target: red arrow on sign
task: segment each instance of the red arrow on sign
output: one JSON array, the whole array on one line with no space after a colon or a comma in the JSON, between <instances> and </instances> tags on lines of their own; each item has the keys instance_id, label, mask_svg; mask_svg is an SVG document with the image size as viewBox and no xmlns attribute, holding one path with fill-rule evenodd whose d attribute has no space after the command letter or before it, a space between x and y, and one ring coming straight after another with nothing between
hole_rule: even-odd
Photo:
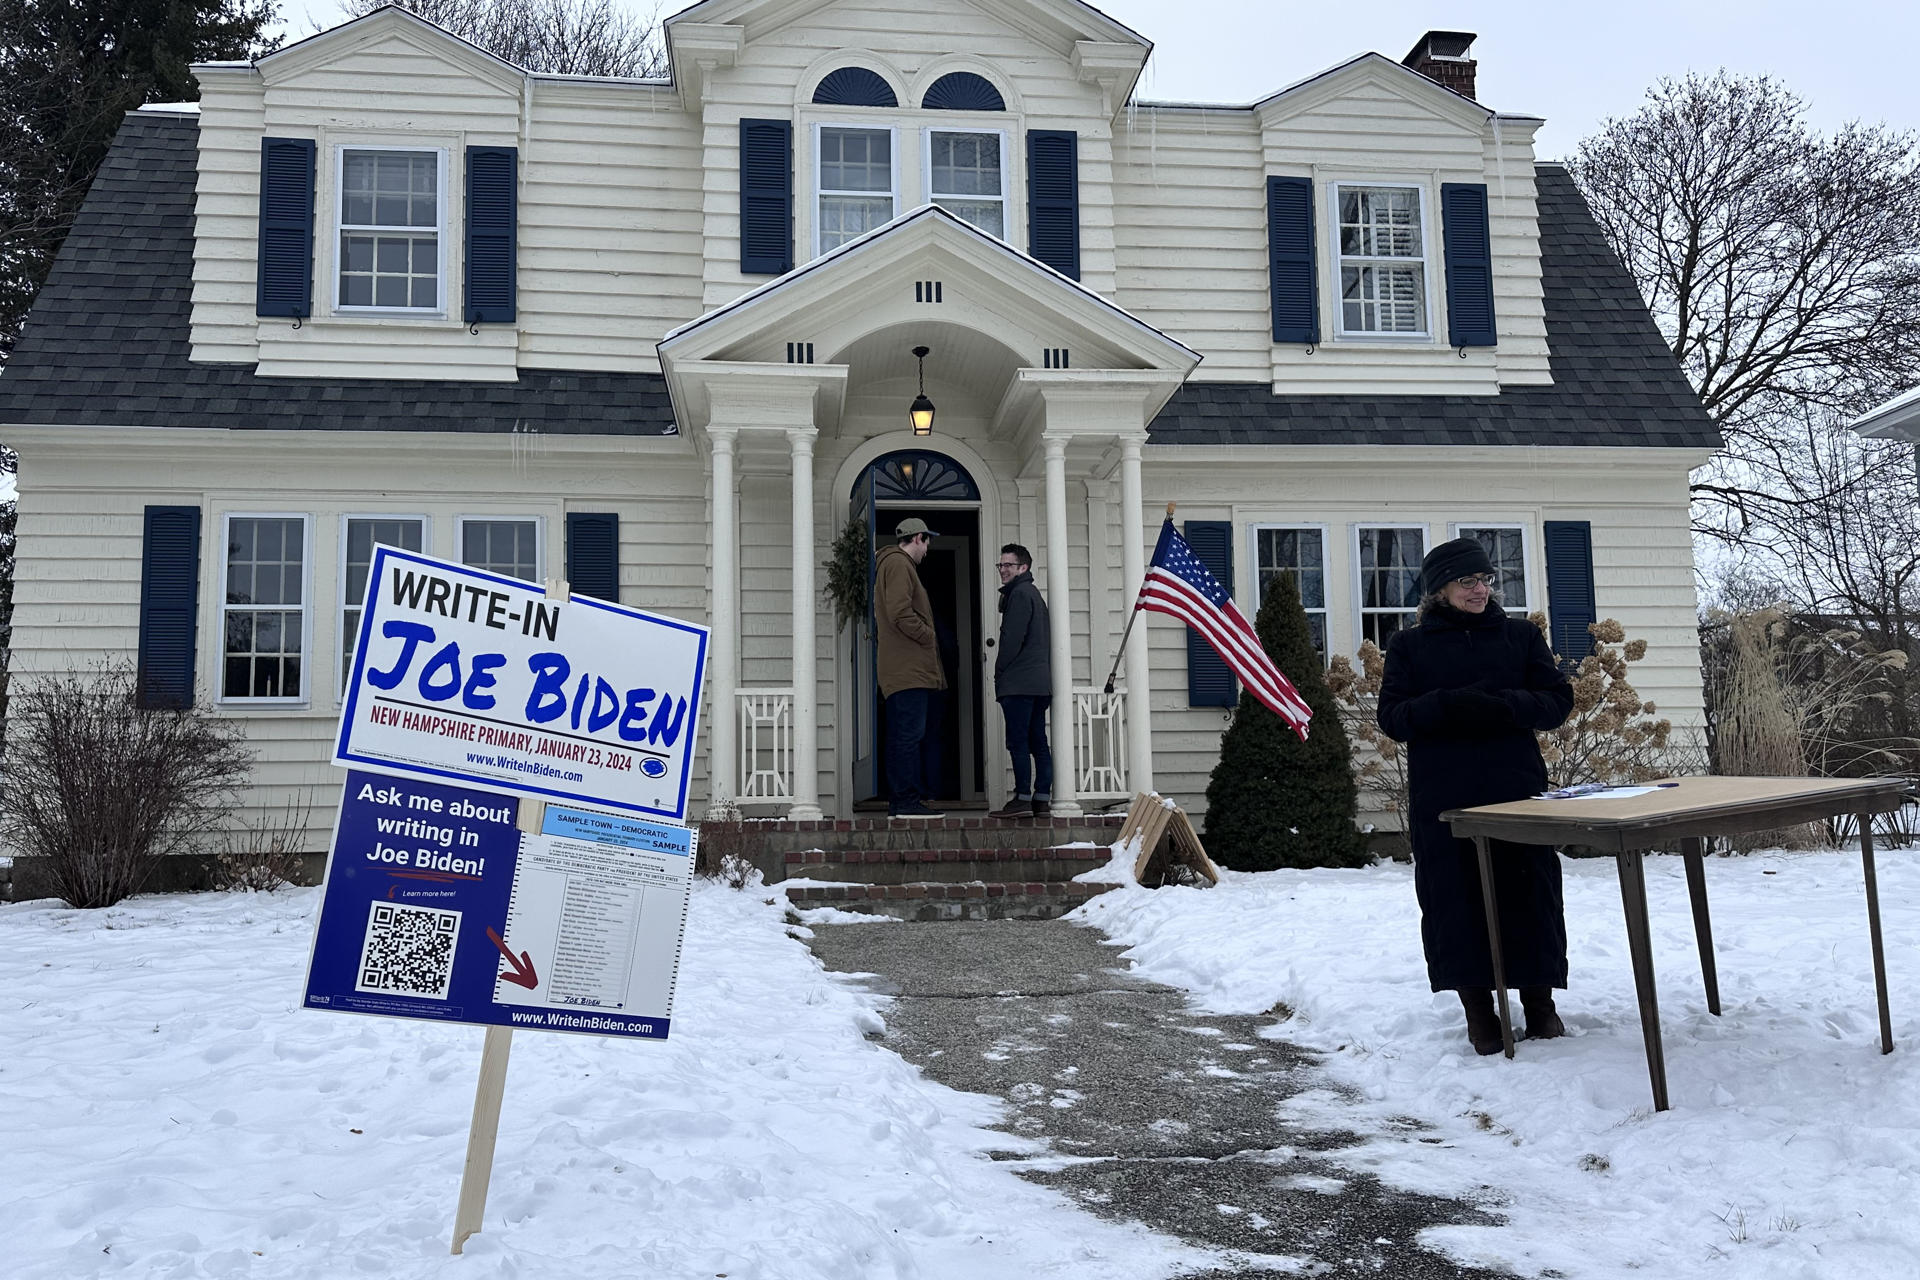
<instances>
[{"instance_id":1,"label":"red arrow on sign","mask_svg":"<svg viewBox=\"0 0 1920 1280\"><path fill-rule=\"evenodd\" d=\"M486 929L486 934L506 959L513 971L498 974L501 979L531 990L537 987L539 979L529 955L523 950L517 958L509 949L499 933L490 926Z\"/></svg>"}]
</instances>

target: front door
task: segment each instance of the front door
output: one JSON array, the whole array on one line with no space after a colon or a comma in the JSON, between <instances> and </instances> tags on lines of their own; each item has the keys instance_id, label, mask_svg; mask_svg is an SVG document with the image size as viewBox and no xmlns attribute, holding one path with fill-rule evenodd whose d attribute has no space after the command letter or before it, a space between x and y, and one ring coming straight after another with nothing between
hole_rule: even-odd
<instances>
[{"instance_id":1,"label":"front door","mask_svg":"<svg viewBox=\"0 0 1920 1280\"><path fill-rule=\"evenodd\" d=\"M930 709L925 760L934 797L945 805L984 804L986 792L982 706L984 699L981 538L978 493L970 476L950 459L924 450L884 456L862 472L853 489L851 515L866 522L876 550L891 543L898 523L913 516L924 520L936 536L918 571L932 607L947 690ZM857 803L883 804L888 793L885 772L886 731L884 704L877 685L877 645L870 604L868 619L853 635L854 790Z\"/></svg>"}]
</instances>

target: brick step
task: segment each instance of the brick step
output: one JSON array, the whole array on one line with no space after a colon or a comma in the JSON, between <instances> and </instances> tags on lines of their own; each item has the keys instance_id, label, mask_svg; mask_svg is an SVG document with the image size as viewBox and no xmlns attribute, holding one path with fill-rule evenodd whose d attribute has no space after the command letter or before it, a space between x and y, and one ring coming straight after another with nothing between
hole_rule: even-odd
<instances>
[{"instance_id":1,"label":"brick step","mask_svg":"<svg viewBox=\"0 0 1920 1280\"><path fill-rule=\"evenodd\" d=\"M1117 836L1124 814L1059 818L999 820L977 816L923 820L890 820L882 817L811 821L775 819L701 824L701 842L723 846L757 861L759 855L815 850L970 849L1046 848L1075 843L1110 844Z\"/></svg>"},{"instance_id":2,"label":"brick step","mask_svg":"<svg viewBox=\"0 0 1920 1280\"><path fill-rule=\"evenodd\" d=\"M843 911L890 916L906 921L923 922L1010 919L1052 919L1117 886L1068 882L978 882L959 884L921 882L889 885L869 884L793 887L786 889L789 902L797 909L832 907Z\"/></svg>"},{"instance_id":3,"label":"brick step","mask_svg":"<svg viewBox=\"0 0 1920 1280\"><path fill-rule=\"evenodd\" d=\"M1084 872L1106 864L1110 857L1110 848L1104 845L1048 848L952 849L817 850L788 852L783 858L786 877L893 885L915 882L963 883L972 881L1015 883L1067 881Z\"/></svg>"}]
</instances>

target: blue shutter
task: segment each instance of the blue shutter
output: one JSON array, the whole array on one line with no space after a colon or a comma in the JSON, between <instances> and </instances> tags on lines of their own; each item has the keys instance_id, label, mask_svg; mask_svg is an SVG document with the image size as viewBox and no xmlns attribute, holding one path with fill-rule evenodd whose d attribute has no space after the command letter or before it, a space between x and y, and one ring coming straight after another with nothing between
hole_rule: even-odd
<instances>
[{"instance_id":1,"label":"blue shutter","mask_svg":"<svg viewBox=\"0 0 1920 1280\"><path fill-rule=\"evenodd\" d=\"M311 314L313 262L313 227L316 145L313 139L267 137L262 139L257 270L257 316L305 318Z\"/></svg>"},{"instance_id":2,"label":"blue shutter","mask_svg":"<svg viewBox=\"0 0 1920 1280\"><path fill-rule=\"evenodd\" d=\"M1443 184L1441 190L1449 343L1455 347L1496 346L1487 188L1484 184Z\"/></svg>"},{"instance_id":3,"label":"blue shutter","mask_svg":"<svg viewBox=\"0 0 1920 1280\"><path fill-rule=\"evenodd\" d=\"M1317 277L1314 236L1313 184L1310 178L1271 176L1267 180L1267 198L1272 336L1275 343L1312 345L1320 341L1317 308Z\"/></svg>"},{"instance_id":4,"label":"blue shutter","mask_svg":"<svg viewBox=\"0 0 1920 1280\"><path fill-rule=\"evenodd\" d=\"M790 121L742 118L739 127L741 161L740 184L741 267L742 273L780 275L793 268L793 236L792 125Z\"/></svg>"},{"instance_id":5,"label":"blue shutter","mask_svg":"<svg viewBox=\"0 0 1920 1280\"><path fill-rule=\"evenodd\" d=\"M187 709L193 704L201 518L200 508L187 506L146 506L144 514L142 567L137 667L138 705L154 709Z\"/></svg>"},{"instance_id":6,"label":"blue shutter","mask_svg":"<svg viewBox=\"0 0 1920 1280\"><path fill-rule=\"evenodd\" d=\"M1597 618L1591 543L1591 524L1585 521L1545 521L1544 534L1550 638L1554 652L1565 662L1574 663L1592 653L1593 641L1588 628Z\"/></svg>"},{"instance_id":7,"label":"blue shutter","mask_svg":"<svg viewBox=\"0 0 1920 1280\"><path fill-rule=\"evenodd\" d=\"M464 320L469 323L510 323L516 320L516 294L517 148L469 146L466 150L466 235Z\"/></svg>"},{"instance_id":8,"label":"blue shutter","mask_svg":"<svg viewBox=\"0 0 1920 1280\"><path fill-rule=\"evenodd\" d=\"M1029 130L1027 134L1029 255L1075 281L1080 279L1080 232L1078 208L1077 133L1071 131Z\"/></svg>"},{"instance_id":9,"label":"blue shutter","mask_svg":"<svg viewBox=\"0 0 1920 1280\"><path fill-rule=\"evenodd\" d=\"M619 519L616 513L569 512L566 523L566 562L570 591L612 602L619 602Z\"/></svg>"},{"instance_id":10,"label":"blue shutter","mask_svg":"<svg viewBox=\"0 0 1920 1280\"><path fill-rule=\"evenodd\" d=\"M1189 626L1187 633L1189 705L1235 707L1239 698L1237 682L1228 667L1202 635ZM1232 524L1228 521L1186 521L1183 535L1197 558L1220 583L1231 591L1233 580L1232 553Z\"/></svg>"}]
</instances>

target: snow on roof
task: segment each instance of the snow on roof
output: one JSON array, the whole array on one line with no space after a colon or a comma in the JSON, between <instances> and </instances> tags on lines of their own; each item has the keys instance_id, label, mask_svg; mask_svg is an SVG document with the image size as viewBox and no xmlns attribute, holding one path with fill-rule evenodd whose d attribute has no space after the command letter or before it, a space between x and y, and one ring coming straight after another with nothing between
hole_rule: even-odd
<instances>
[{"instance_id":1,"label":"snow on roof","mask_svg":"<svg viewBox=\"0 0 1920 1280\"><path fill-rule=\"evenodd\" d=\"M154 103L143 104L137 110L147 112L197 115L200 111L200 103L196 101L186 102Z\"/></svg>"}]
</instances>

